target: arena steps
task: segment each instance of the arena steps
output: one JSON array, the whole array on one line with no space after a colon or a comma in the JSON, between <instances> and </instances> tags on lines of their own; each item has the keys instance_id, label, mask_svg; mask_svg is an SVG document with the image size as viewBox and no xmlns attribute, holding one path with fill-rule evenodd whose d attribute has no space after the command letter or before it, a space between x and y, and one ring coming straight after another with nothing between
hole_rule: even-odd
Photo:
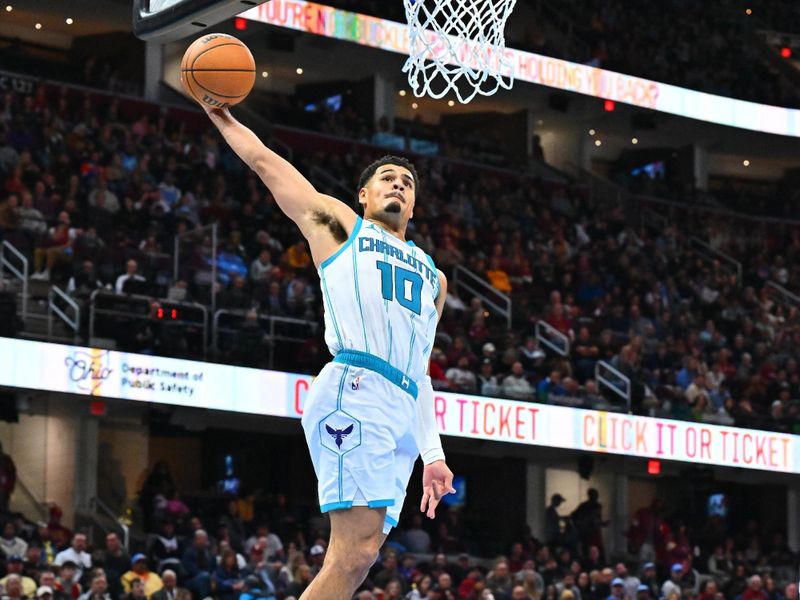
<instances>
[{"instance_id":1,"label":"arena steps","mask_svg":"<svg viewBox=\"0 0 800 600\"><path fill-rule=\"evenodd\" d=\"M57 316L53 315L52 334L48 330L48 300L52 283L28 279L27 300L27 310L23 319L24 292L22 282L17 279L4 279L2 287L6 290L14 293L17 305L17 312L22 328L18 335L24 338L50 341L58 343L75 343L75 338L72 333Z\"/></svg>"}]
</instances>

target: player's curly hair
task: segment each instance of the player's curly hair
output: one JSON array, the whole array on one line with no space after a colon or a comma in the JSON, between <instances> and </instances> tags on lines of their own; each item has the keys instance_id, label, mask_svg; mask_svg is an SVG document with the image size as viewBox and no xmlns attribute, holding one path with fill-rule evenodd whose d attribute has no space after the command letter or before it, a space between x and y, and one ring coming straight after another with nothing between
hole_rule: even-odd
<instances>
[{"instance_id":1,"label":"player's curly hair","mask_svg":"<svg viewBox=\"0 0 800 600\"><path fill-rule=\"evenodd\" d=\"M414 166L408 159L392 155L386 155L377 160L364 169L359 179L357 189L357 193L364 188L379 168L385 165L395 165L403 167L407 169L411 172L414 182L415 192L419 186L419 178L416 170Z\"/></svg>"}]
</instances>

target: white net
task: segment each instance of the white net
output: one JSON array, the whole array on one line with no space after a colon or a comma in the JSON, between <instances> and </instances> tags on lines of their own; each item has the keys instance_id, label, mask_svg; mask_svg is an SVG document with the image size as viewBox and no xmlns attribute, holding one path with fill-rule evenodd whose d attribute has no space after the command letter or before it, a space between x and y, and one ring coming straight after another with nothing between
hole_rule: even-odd
<instances>
[{"instance_id":1,"label":"white net","mask_svg":"<svg viewBox=\"0 0 800 600\"><path fill-rule=\"evenodd\" d=\"M513 84L513 71L505 55L504 29L508 18L513 10L516 0L403 0L409 27L410 51L403 71L408 73L409 83L416 97L427 95L434 98L441 98L452 91L461 103L467 103L479 94L487 96L494 94L500 87L510 89Z\"/></svg>"}]
</instances>

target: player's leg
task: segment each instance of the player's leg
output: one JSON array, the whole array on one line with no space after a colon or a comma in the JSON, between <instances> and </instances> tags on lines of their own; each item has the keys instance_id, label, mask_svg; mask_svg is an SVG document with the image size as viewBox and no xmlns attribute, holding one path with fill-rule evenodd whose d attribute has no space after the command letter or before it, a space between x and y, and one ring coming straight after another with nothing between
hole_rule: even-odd
<instances>
[{"instance_id":1,"label":"player's leg","mask_svg":"<svg viewBox=\"0 0 800 600\"><path fill-rule=\"evenodd\" d=\"M355 506L346 510L330 511L331 527L330 542L322 569L303 594L300 600L350 600L358 586L363 582L376 559L379 550L385 539L383 532L386 508L371 509L365 506Z\"/></svg>"}]
</instances>

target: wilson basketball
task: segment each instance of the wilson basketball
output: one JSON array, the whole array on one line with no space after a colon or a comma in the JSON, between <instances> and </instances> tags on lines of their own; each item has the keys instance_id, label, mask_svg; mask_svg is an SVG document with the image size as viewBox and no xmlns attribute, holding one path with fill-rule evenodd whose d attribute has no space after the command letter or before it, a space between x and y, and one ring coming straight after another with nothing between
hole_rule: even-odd
<instances>
[{"instance_id":1,"label":"wilson basketball","mask_svg":"<svg viewBox=\"0 0 800 600\"><path fill-rule=\"evenodd\" d=\"M181 81L184 88L194 99L203 104L218 108L237 104L243 100L252 89L255 79L255 61L248 47L235 37L220 33L211 33L199 38L188 47L181 62Z\"/></svg>"}]
</instances>

